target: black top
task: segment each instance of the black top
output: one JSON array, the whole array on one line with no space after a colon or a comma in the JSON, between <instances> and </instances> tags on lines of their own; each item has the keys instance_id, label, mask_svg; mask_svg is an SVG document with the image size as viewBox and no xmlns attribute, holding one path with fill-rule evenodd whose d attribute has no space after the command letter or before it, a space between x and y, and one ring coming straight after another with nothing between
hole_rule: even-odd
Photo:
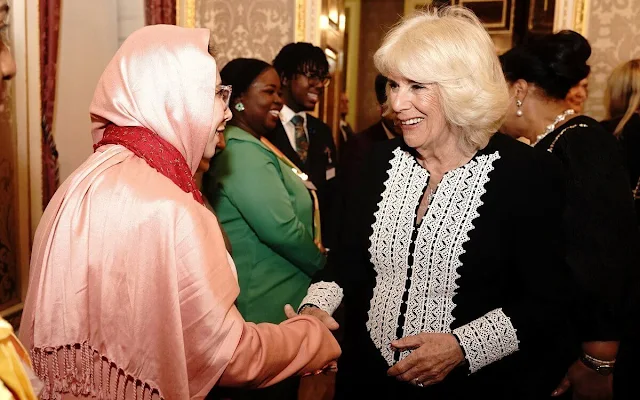
<instances>
[{"instance_id":1,"label":"black top","mask_svg":"<svg viewBox=\"0 0 640 400\"><path fill-rule=\"evenodd\" d=\"M569 272L563 257L561 226L564 192L559 163L551 157L498 133L469 163L445 174L421 225L415 225L417 207L428 182L429 173L418 164L413 153L400 138L376 144L365 164L359 186L359 199L348 203L340 243L332 262L316 276L303 303L308 302L330 310L341 301L340 288L344 290L345 320L345 338L336 389L338 398L417 398L442 399L475 398L510 399L546 398L560 381L573 355L564 356L560 348L567 349L563 336L568 335L566 305L569 292ZM406 354L394 354L388 344L396 338L424 332L451 332L455 334L464 350L467 364L456 369L440 384L420 389L386 376L387 369Z\"/></svg>"},{"instance_id":2,"label":"black top","mask_svg":"<svg viewBox=\"0 0 640 400\"><path fill-rule=\"evenodd\" d=\"M625 125L619 137L619 142L621 146L622 154L629 177L629 181L631 189L638 189L637 197L640 196L640 115L636 112ZM612 134L622 118L611 119L601 123L605 129ZM640 197L635 202L636 214L638 225L640 227Z\"/></svg>"},{"instance_id":3,"label":"black top","mask_svg":"<svg viewBox=\"0 0 640 400\"><path fill-rule=\"evenodd\" d=\"M306 119L306 125L309 141L307 160L303 163L290 142L282 123L278 121L276 128L264 136L270 141L288 158L300 169L307 174L316 187L320 205L323 244L327 247L332 247L336 233L336 227L339 184L333 175L337 175L337 158L336 149L329 126L311 115L307 114Z\"/></svg>"},{"instance_id":4,"label":"black top","mask_svg":"<svg viewBox=\"0 0 640 400\"><path fill-rule=\"evenodd\" d=\"M586 116L578 116L566 122L537 143L535 148L552 154L560 160L564 168L566 192L566 207L563 220L567 250L567 261L577 281L581 291L579 309L584 311L578 315L580 319L579 332L583 341L602 340L619 340L626 296L625 286L633 269L637 267L638 261L633 253L639 245L628 178L615 138L596 121Z\"/></svg>"},{"instance_id":5,"label":"black top","mask_svg":"<svg viewBox=\"0 0 640 400\"><path fill-rule=\"evenodd\" d=\"M388 140L387 134L384 129L382 120L362 131L346 142L341 159L341 171L346 187L351 187L354 180L357 179L357 175L372 146L378 142Z\"/></svg>"}]
</instances>

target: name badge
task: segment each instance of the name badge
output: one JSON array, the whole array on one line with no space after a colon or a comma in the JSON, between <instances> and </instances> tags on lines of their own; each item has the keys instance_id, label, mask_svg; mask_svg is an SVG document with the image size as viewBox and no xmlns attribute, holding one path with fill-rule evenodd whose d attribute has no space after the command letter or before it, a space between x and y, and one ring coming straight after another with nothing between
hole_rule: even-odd
<instances>
[{"instance_id":1,"label":"name badge","mask_svg":"<svg viewBox=\"0 0 640 400\"><path fill-rule=\"evenodd\" d=\"M327 181L333 179L336 175L336 171L335 167L331 167L326 170L326 179Z\"/></svg>"}]
</instances>

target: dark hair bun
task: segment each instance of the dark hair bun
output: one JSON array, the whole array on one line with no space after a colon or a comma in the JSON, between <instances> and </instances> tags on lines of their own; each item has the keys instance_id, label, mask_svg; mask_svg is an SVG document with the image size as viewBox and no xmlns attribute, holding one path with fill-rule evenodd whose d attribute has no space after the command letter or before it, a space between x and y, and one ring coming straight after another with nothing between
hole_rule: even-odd
<instances>
[{"instance_id":1,"label":"dark hair bun","mask_svg":"<svg viewBox=\"0 0 640 400\"><path fill-rule=\"evenodd\" d=\"M500 59L507 79L512 82L518 79L523 79L542 88L549 96L564 100L570 88L574 86L589 75L590 67L586 63L591 54L591 47L586 39L575 31L564 30L554 34L533 38L526 43L515 48L502 55Z\"/></svg>"}]
</instances>

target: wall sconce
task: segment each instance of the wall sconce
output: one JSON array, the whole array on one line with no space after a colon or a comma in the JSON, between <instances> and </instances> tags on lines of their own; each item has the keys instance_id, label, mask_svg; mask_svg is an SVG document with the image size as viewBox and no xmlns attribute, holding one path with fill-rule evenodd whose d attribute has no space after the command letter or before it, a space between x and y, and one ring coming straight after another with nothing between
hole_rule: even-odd
<instances>
[{"instance_id":1,"label":"wall sconce","mask_svg":"<svg viewBox=\"0 0 640 400\"><path fill-rule=\"evenodd\" d=\"M321 16L320 14L320 21L319 19L320 25L319 23L320 27L321 30L325 30L329 28L329 19L327 15L322 14Z\"/></svg>"},{"instance_id":2,"label":"wall sconce","mask_svg":"<svg viewBox=\"0 0 640 400\"><path fill-rule=\"evenodd\" d=\"M345 14L341 14L339 18L339 29L344 32L346 27L346 18Z\"/></svg>"},{"instance_id":3,"label":"wall sconce","mask_svg":"<svg viewBox=\"0 0 640 400\"><path fill-rule=\"evenodd\" d=\"M338 25L339 21L339 18L338 11L336 8L332 8L329 12L329 20L332 22L336 25Z\"/></svg>"}]
</instances>

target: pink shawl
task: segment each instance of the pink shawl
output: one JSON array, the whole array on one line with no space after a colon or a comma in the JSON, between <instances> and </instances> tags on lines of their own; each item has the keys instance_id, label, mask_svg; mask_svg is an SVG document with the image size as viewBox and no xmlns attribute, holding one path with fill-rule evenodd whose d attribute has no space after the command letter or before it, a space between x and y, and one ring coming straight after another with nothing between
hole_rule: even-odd
<instances>
[{"instance_id":1,"label":"pink shawl","mask_svg":"<svg viewBox=\"0 0 640 400\"><path fill-rule=\"evenodd\" d=\"M172 182L121 145L103 145L62 184L47 207L34 237L28 292L19 336L31 354L35 371L45 384L43 399L72 396L117 399L202 399L221 378L228 385L266 386L293 374L315 371L339 355L339 347L320 323L307 317L294 318L278 326L245 323L233 304L239 292L234 266L227 254L215 216ZM99 81L90 109L94 144L100 141L107 125L144 126L175 146L195 173L212 128L216 70L215 60L207 53L209 31L154 24L132 34L119 49Z\"/></svg>"}]
</instances>

